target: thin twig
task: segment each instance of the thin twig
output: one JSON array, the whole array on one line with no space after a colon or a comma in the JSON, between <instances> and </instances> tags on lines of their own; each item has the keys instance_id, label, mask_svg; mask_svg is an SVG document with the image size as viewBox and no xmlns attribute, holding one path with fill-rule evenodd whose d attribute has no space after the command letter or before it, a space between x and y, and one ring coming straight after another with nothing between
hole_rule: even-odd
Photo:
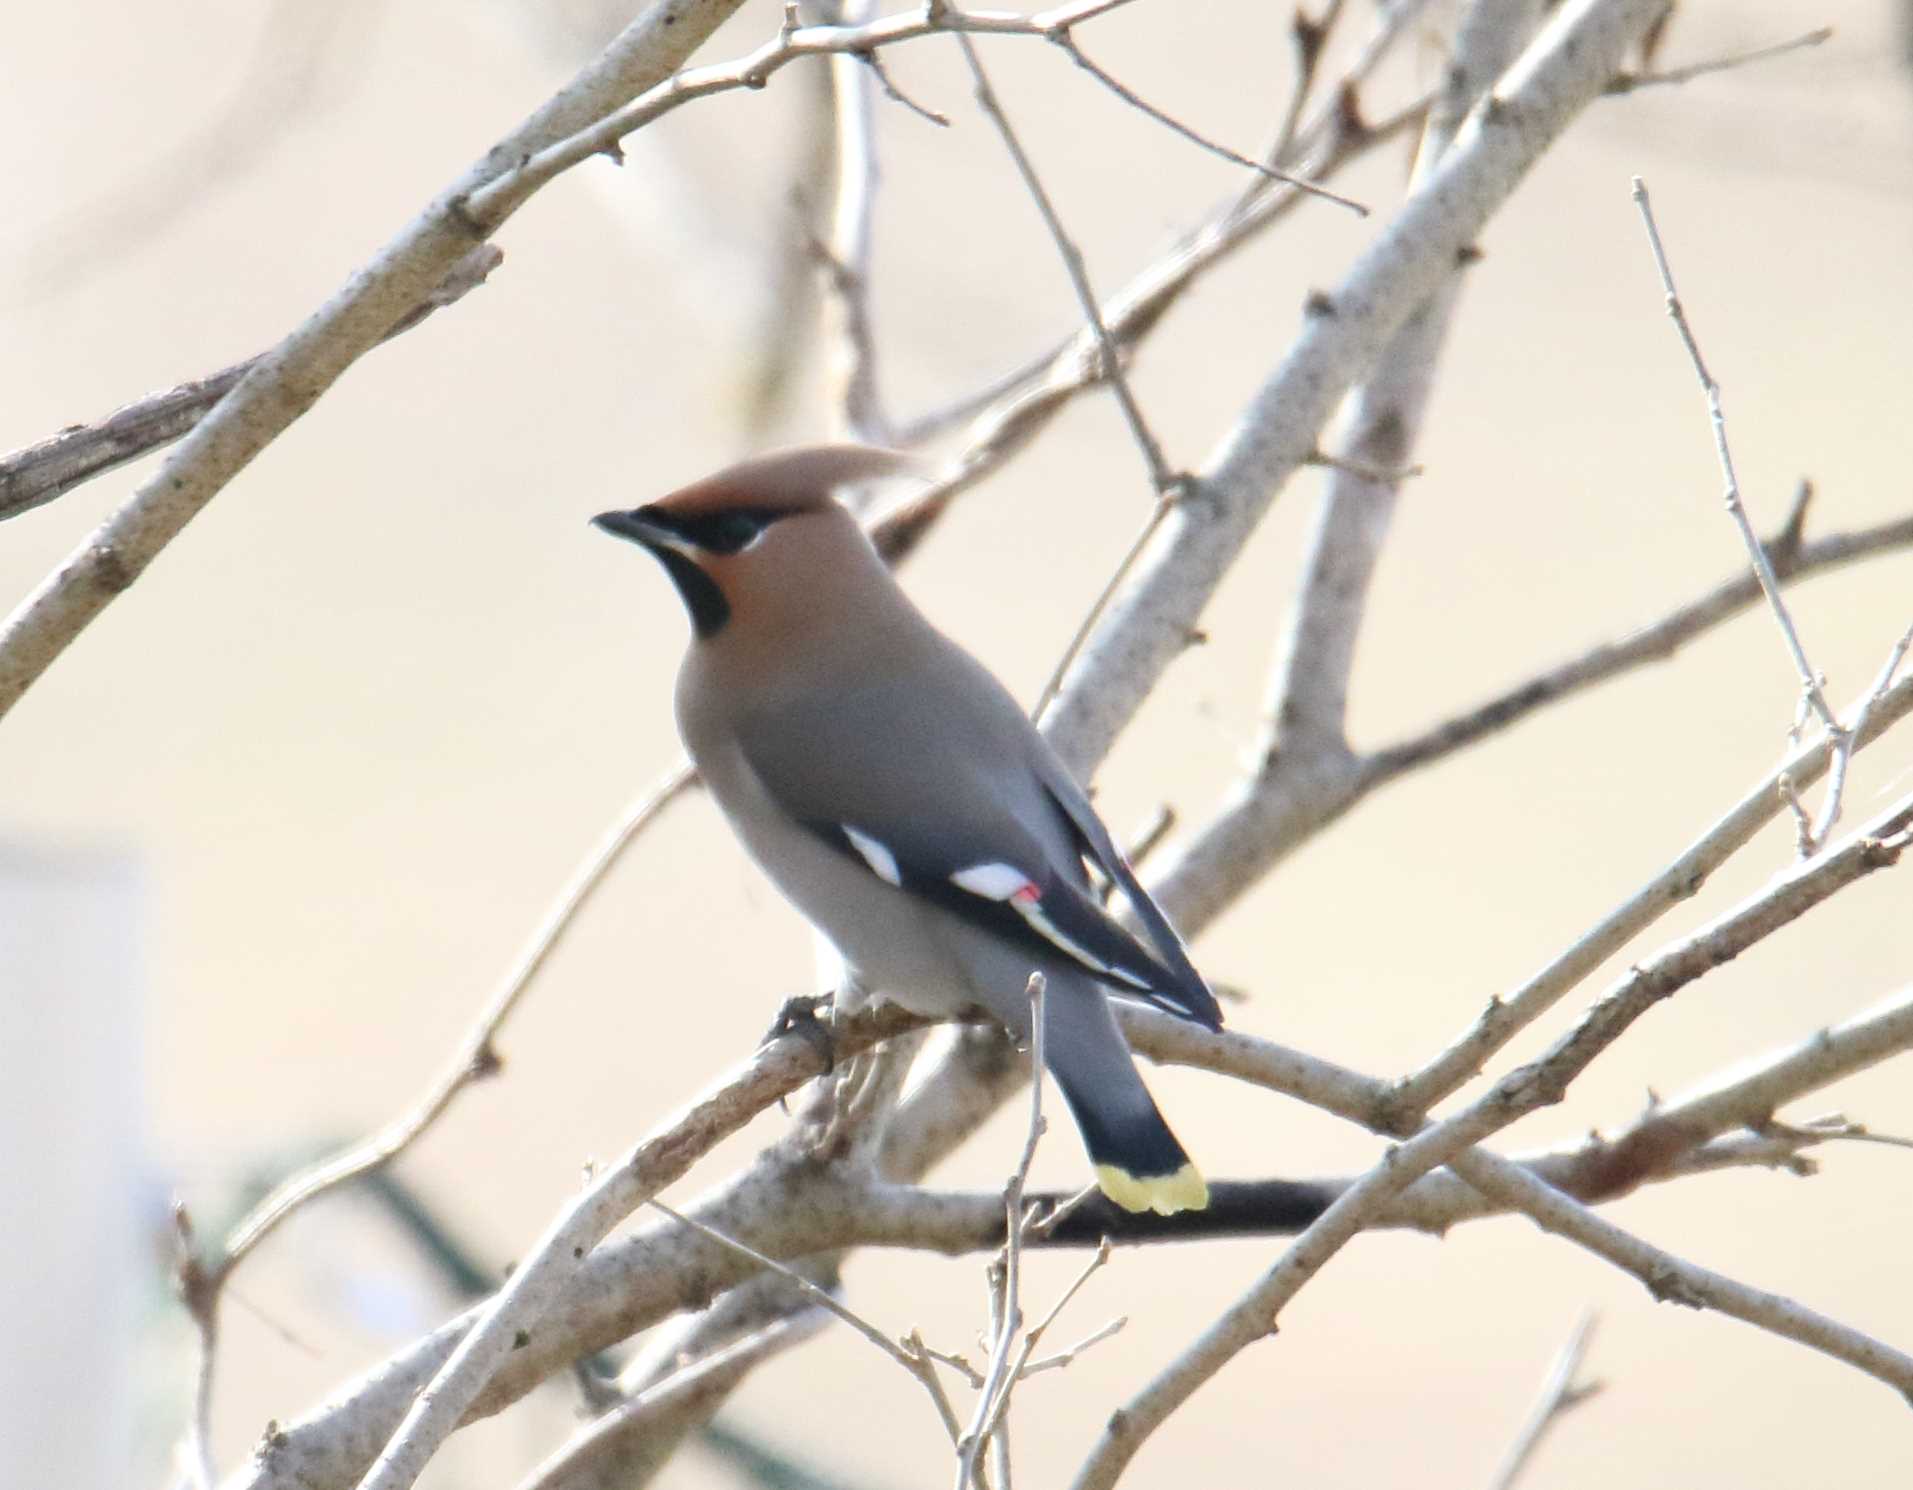
<instances>
[{"instance_id":1,"label":"thin twig","mask_svg":"<svg viewBox=\"0 0 1913 1490\"><path fill-rule=\"evenodd\" d=\"M1872 711L1890 687L1913 642L1913 625L1894 644L1873 683L1852 714L1852 723L1834 738L1832 759L1820 817L1808 827L1803 827L1804 841L1801 845L1802 857L1810 854L1816 846L1826 841L1838 819L1855 742L1864 729ZM1798 810L1798 802L1790 803Z\"/></svg>"},{"instance_id":2,"label":"thin twig","mask_svg":"<svg viewBox=\"0 0 1913 1490\"><path fill-rule=\"evenodd\" d=\"M1812 820L1787 785L1787 800L1800 826L1798 849L1802 858L1816 852L1838 821L1856 729L1841 722L1827 702L1822 679L1807 658L1766 549L1758 540L1743 506L1727 436L1719 385L1707 368L1681 302L1644 183L1635 176L1631 193L1641 216L1655 267L1662 283L1667 311L1675 326L1704 393L1725 488L1724 501L1750 553L1754 569L1781 630L1801 683L1802 697L1822 723L1832 744L1832 762L1820 817ZM1911 630L1895 648L1855 717L1861 723L1875 700L1884 693L1913 638Z\"/></svg>"},{"instance_id":3,"label":"thin twig","mask_svg":"<svg viewBox=\"0 0 1913 1490\"><path fill-rule=\"evenodd\" d=\"M641 794L557 898L436 1083L411 1110L355 1146L291 1177L255 1206L233 1231L213 1272L221 1282L259 1243L294 1212L312 1200L389 1162L427 1132L466 1087L499 1071L501 1063L494 1046L495 1039L628 846L696 780L692 767L687 762L674 767L659 783Z\"/></svg>"},{"instance_id":4,"label":"thin twig","mask_svg":"<svg viewBox=\"0 0 1913 1490\"><path fill-rule=\"evenodd\" d=\"M876 376L878 363L870 293L873 218L880 175L874 121L876 73L853 54L839 53L829 59L835 140L833 197L827 217L827 240L821 247L830 294L825 297L825 337L836 395L833 401L845 433L865 443L889 444L892 439ZM834 24L864 25L875 15L875 0L843 0L832 9Z\"/></svg>"},{"instance_id":5,"label":"thin twig","mask_svg":"<svg viewBox=\"0 0 1913 1490\"><path fill-rule=\"evenodd\" d=\"M922 1342L920 1334L914 1330L904 1340L912 1350L918 1350L929 1358L947 1366L959 1373L973 1390L980 1390L984 1384L984 1377L965 1356L956 1353L941 1351Z\"/></svg>"},{"instance_id":6,"label":"thin twig","mask_svg":"<svg viewBox=\"0 0 1913 1490\"><path fill-rule=\"evenodd\" d=\"M1029 1216L1023 1203L1029 1172L1047 1125L1041 1108L1046 1068L1046 978L1038 971L1029 976L1027 992L1031 1011L1031 1091L1029 1116L1023 1149L1004 1189L1005 1241L1000 1259L1001 1285L994 1295L995 1330L983 1384L968 1424L957 1441L956 1490L967 1490L977 1476L978 1456L1004 1413L1017 1376L1012 1347L1023 1322L1020 1294L1021 1257Z\"/></svg>"},{"instance_id":7,"label":"thin twig","mask_svg":"<svg viewBox=\"0 0 1913 1490\"><path fill-rule=\"evenodd\" d=\"M1440 1164L1453 1164L1465 1178L1501 1179L1491 1155L1467 1152L1531 1111L1561 1100L1575 1080L1651 1008L1854 882L1899 861L1913 826L1913 798L1909 796L1832 850L1632 971L1537 1059L1500 1078L1487 1093L1453 1116L1423 1127L1334 1202L1286 1251L1280 1260L1153 1381L1112 1416L1074 1482L1078 1490L1109 1490L1149 1435L1242 1350L1273 1330L1278 1312L1407 1185ZM1765 1326L1819 1349L1905 1391L1913 1390L1913 1358L1803 1309L1789 1301L1792 1314L1768 1311ZM1556 1217L1565 1206L1574 1213L1560 1225L1592 1223L1588 1235L1607 1226L1513 1165L1507 1165L1507 1184L1525 1186L1523 1208L1540 1217ZM1659 1271L1643 1280L1681 1302L1695 1299L1691 1274Z\"/></svg>"},{"instance_id":8,"label":"thin twig","mask_svg":"<svg viewBox=\"0 0 1913 1490\"><path fill-rule=\"evenodd\" d=\"M1332 191L1315 182L1245 156L1203 135L1179 119L1145 100L1120 80L1091 60L1081 49L1068 29L1059 29L1049 38L1083 70L1120 99L1198 147L1227 161L1255 172L1268 180L1288 185L1346 208L1364 218L1371 210L1360 202Z\"/></svg>"},{"instance_id":9,"label":"thin twig","mask_svg":"<svg viewBox=\"0 0 1913 1490\"><path fill-rule=\"evenodd\" d=\"M895 1339L845 1305L841 1300L793 1269L741 1241L680 1212L652 1196L647 1204L676 1222L745 1257L769 1271L777 1273L819 1307L836 1316L894 1360L925 1387L952 1442L957 1442L961 1429L947 1394L935 1373L932 1358Z\"/></svg>"},{"instance_id":10,"label":"thin twig","mask_svg":"<svg viewBox=\"0 0 1913 1490\"><path fill-rule=\"evenodd\" d=\"M750 1060L645 1138L558 1215L501 1289L478 1313L393 1431L360 1483L362 1490L406 1490L472 1407L504 1361L527 1346L592 1249L641 1205L681 1177L715 1145L822 1071L824 1055L813 1045L794 1035L762 1045ZM887 1007L839 1018L833 1033L839 1055L852 1056L883 1038L922 1026L921 1018Z\"/></svg>"},{"instance_id":11,"label":"thin twig","mask_svg":"<svg viewBox=\"0 0 1913 1490\"><path fill-rule=\"evenodd\" d=\"M1411 460L1434 385L1465 269L1460 261L1395 332L1363 381L1350 392L1334 439L1339 455L1315 450L1308 463L1327 467L1310 533L1301 582L1280 639L1263 734L1263 756L1294 762L1314 756L1345 772L1347 701L1358 639L1373 579L1406 475L1417 471ZM1504 71L1539 23L1539 0L1476 0L1458 19L1440 91L1427 116L1410 179L1411 194L1436 169L1475 103Z\"/></svg>"},{"instance_id":12,"label":"thin twig","mask_svg":"<svg viewBox=\"0 0 1913 1490\"><path fill-rule=\"evenodd\" d=\"M416 215L321 306L259 361L144 482L0 623L0 715L8 711L109 604L136 582L161 551L247 466L399 321L418 308L457 265L524 197L500 204L500 216L481 226L458 206L506 164L525 158L672 73L742 0L703 0L696 5L654 5L638 16L598 56Z\"/></svg>"},{"instance_id":13,"label":"thin twig","mask_svg":"<svg viewBox=\"0 0 1913 1490\"><path fill-rule=\"evenodd\" d=\"M181 1449L182 1467L193 1490L214 1490L219 1481L211 1440L211 1423L219 1334L217 1295L198 1256L193 1223L185 1204L175 1201L172 1211L173 1232L176 1249L175 1285L195 1329L195 1364L191 1408Z\"/></svg>"},{"instance_id":14,"label":"thin twig","mask_svg":"<svg viewBox=\"0 0 1913 1490\"><path fill-rule=\"evenodd\" d=\"M1396 485L1424 474L1424 468L1419 464L1384 466L1349 455L1318 451L1311 454L1303 463L1340 472L1370 483L1382 485Z\"/></svg>"},{"instance_id":15,"label":"thin twig","mask_svg":"<svg viewBox=\"0 0 1913 1490\"><path fill-rule=\"evenodd\" d=\"M1581 1317L1550 1367L1538 1399L1489 1483L1491 1490L1512 1490L1546 1434L1561 1417L1602 1390L1601 1382L1583 1383L1577 1381L1599 1317L1591 1310Z\"/></svg>"},{"instance_id":16,"label":"thin twig","mask_svg":"<svg viewBox=\"0 0 1913 1490\"><path fill-rule=\"evenodd\" d=\"M528 156L469 194L462 209L478 223L491 227L536 191L578 165L614 150L624 137L688 103L720 93L762 89L776 72L805 57L871 54L884 47L939 34L986 34L1047 40L1053 32L1084 23L1133 0L1080 0L1033 14L963 11L937 2L885 15L861 26L785 26L773 37L737 61L678 71L626 105L585 124L572 135Z\"/></svg>"},{"instance_id":17,"label":"thin twig","mask_svg":"<svg viewBox=\"0 0 1913 1490\"><path fill-rule=\"evenodd\" d=\"M1379 780L1388 780L1478 742L1543 708L1651 662L1669 660L1684 646L1760 601L1762 594L1757 577L1744 570L1620 639L1595 645L1405 739L1373 751L1366 769ZM1902 517L1874 526L1789 545L1785 528L1765 545L1784 581L1789 583L1866 558L1913 546L1913 517Z\"/></svg>"},{"instance_id":18,"label":"thin twig","mask_svg":"<svg viewBox=\"0 0 1913 1490\"><path fill-rule=\"evenodd\" d=\"M858 1245L922 1247L946 1254L1000 1248L1005 1218L1000 1193L959 1198L871 1180L851 1185L831 1170L794 1175L781 1167L773 1180L758 1171L731 1183L727 1231L787 1257ZM683 1305L682 1279L690 1274L728 1284L709 1256L691 1256L665 1242L678 1228L666 1226L600 1250L585 1262L586 1276L558 1302L564 1329L535 1332L479 1410L497 1411L576 1357L666 1318ZM430 1376L468 1321L410 1345L337 1400L288 1432L271 1460L255 1464L241 1482L258 1490L349 1483L362 1474L368 1455L357 1446L382 1439L419 1382ZM1214 1034L1155 1011L1129 1006L1117 1011L1130 1045L1153 1060L1189 1065L1302 1099L1356 1123L1369 1124L1387 1094L1387 1084L1233 1029ZM1692 1121L1730 1129L1792 1095L1811 1091L1913 1046L1913 989L1747 1074L1747 1087L1735 1092L1732 1079L1693 1098ZM1438 1174L1425 1178L1373 1222L1443 1232L1458 1222L1520 1208L1516 1177L1554 1198L1587 1163L1579 1157L1516 1162L1478 1153L1485 1191ZM1686 1265L1619 1232L1595 1229L1565 1235L1637 1277L1682 1278L1683 1286L1712 1287ZM1789 1303L1755 1290L1728 1287L1713 1306L1766 1328L1760 1313ZM1782 1309L1776 1317L1784 1328L1807 1327L1805 1316ZM1441 1199L1433 1206L1417 1203L1429 1185ZM1151 1220L1192 1222L1207 1212ZM1327 1207L1322 1200L1309 1213L1312 1221ZM1076 1244L1096 1245L1101 1237L1090 1234Z\"/></svg>"},{"instance_id":19,"label":"thin twig","mask_svg":"<svg viewBox=\"0 0 1913 1490\"><path fill-rule=\"evenodd\" d=\"M1047 678L1031 711L1032 720L1040 724L1058 694L1069 671L1113 598L1126 581L1138 560L1175 504L1175 497L1159 495L1149 514L1080 622Z\"/></svg>"},{"instance_id":20,"label":"thin twig","mask_svg":"<svg viewBox=\"0 0 1913 1490\"><path fill-rule=\"evenodd\" d=\"M0 521L13 517L49 502L88 481L183 437L261 360L258 355L208 375L128 403L94 423L70 427L49 438L0 457ZM501 249L481 243L455 265L435 291L380 338L387 342L413 329L434 313L478 287L504 261Z\"/></svg>"},{"instance_id":21,"label":"thin twig","mask_svg":"<svg viewBox=\"0 0 1913 1490\"><path fill-rule=\"evenodd\" d=\"M811 1337L825 1317L823 1310L807 1310L800 1314L780 1319L688 1363L656 1383L610 1406L519 1481L518 1490L566 1490L616 1445L645 1433L656 1420L678 1408L687 1400L739 1379L751 1368Z\"/></svg>"},{"instance_id":22,"label":"thin twig","mask_svg":"<svg viewBox=\"0 0 1913 1490\"><path fill-rule=\"evenodd\" d=\"M1803 693L1828 731L1837 738L1844 732L1823 692L1820 678L1807 657L1768 556L1746 514L1727 436L1720 387L1707 367L1679 297L1644 182L1637 176L1632 179L1631 192L1643 222L1654 264L1664 291L1665 308L1687 353L1706 400L1717 458L1724 484L1723 501L1742 538L1794 664Z\"/></svg>"},{"instance_id":23,"label":"thin twig","mask_svg":"<svg viewBox=\"0 0 1913 1490\"><path fill-rule=\"evenodd\" d=\"M1295 75L1284 110L1268 144L1261 153L1262 164L1277 166L1290 159L1303 113L1317 78L1321 59L1344 7L1344 0L1329 0L1320 16L1311 19L1298 3L1291 16L1289 32Z\"/></svg>"},{"instance_id":24,"label":"thin twig","mask_svg":"<svg viewBox=\"0 0 1913 1490\"><path fill-rule=\"evenodd\" d=\"M992 85L969 35L960 31L955 35L972 77L977 103L996 129L1061 258L1087 324L1096 339L1104 365L1103 370L1147 466L1158 500L1167 500L1181 488L1182 478L1172 471L1133 394L1122 366L1120 352L1103 317L1100 304L1088 277L1083 255L1064 227Z\"/></svg>"},{"instance_id":25,"label":"thin twig","mask_svg":"<svg viewBox=\"0 0 1913 1490\"><path fill-rule=\"evenodd\" d=\"M890 76L877 51L873 50L860 54L860 58L872 71L886 97L928 122L946 128L950 126L951 121L947 116L920 103L900 90Z\"/></svg>"},{"instance_id":26,"label":"thin twig","mask_svg":"<svg viewBox=\"0 0 1913 1490\"><path fill-rule=\"evenodd\" d=\"M1676 905L1689 898L1779 810L1778 778L1810 783L1828 768L1830 745L1823 739L1804 745L1775 771L1756 785L1662 870L1507 996L1494 998L1466 1033L1421 1068L1395 1085L1390 1105L1396 1117L1405 1121L1428 1111L1477 1073L1491 1056L1633 938ZM1870 732L1913 711L1913 680L1904 680L1884 694L1867 722ZM1858 736L1855 745L1865 745L1868 736Z\"/></svg>"},{"instance_id":27,"label":"thin twig","mask_svg":"<svg viewBox=\"0 0 1913 1490\"><path fill-rule=\"evenodd\" d=\"M902 512L940 506L993 471L1040 432L1071 399L1104 380L1104 361L1092 330L1086 328L1056 348L993 381L990 385L898 426L898 441L912 447L963 420L976 419L963 450L950 462L936 486L914 499ZM1184 236L1170 253L1144 269L1104 301L1103 315L1112 336L1125 348L1139 344L1202 276L1292 212L1303 198L1283 188L1253 198L1247 208L1230 202ZM1319 178L1330 177L1348 163L1393 141L1421 122L1426 100L1416 100L1385 120L1356 129L1318 128L1306 138L1322 137L1310 170Z\"/></svg>"},{"instance_id":28,"label":"thin twig","mask_svg":"<svg viewBox=\"0 0 1913 1490\"><path fill-rule=\"evenodd\" d=\"M1025 1378L1049 1370L1066 1368L1088 1350L1119 1333L1127 1324L1126 1317L1119 1316L1108 1321L1104 1325L1065 1349L1049 1356L1029 1361L1022 1369L1020 1375Z\"/></svg>"},{"instance_id":29,"label":"thin twig","mask_svg":"<svg viewBox=\"0 0 1913 1490\"><path fill-rule=\"evenodd\" d=\"M1731 70L1819 45L1832 38L1834 27L1822 26L1789 40L1661 71L1619 74L1608 86L1609 94L1623 94L1647 87L1679 85L1701 77Z\"/></svg>"},{"instance_id":30,"label":"thin twig","mask_svg":"<svg viewBox=\"0 0 1913 1490\"><path fill-rule=\"evenodd\" d=\"M1107 1265L1112 1254L1111 1244L1105 1237L1092 1257L1060 1295L1045 1316L1026 1333L1016 1374L1019 1378L1029 1374L1025 1363L1046 1332L1057 1320L1063 1311L1095 1273Z\"/></svg>"}]
</instances>

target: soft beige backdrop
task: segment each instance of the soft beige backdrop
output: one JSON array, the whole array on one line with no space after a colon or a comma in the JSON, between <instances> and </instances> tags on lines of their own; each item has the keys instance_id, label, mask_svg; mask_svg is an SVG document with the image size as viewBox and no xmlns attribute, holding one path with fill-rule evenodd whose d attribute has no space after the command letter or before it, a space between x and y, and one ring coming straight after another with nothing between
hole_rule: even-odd
<instances>
[{"instance_id":1,"label":"soft beige backdrop","mask_svg":"<svg viewBox=\"0 0 1913 1490\"><path fill-rule=\"evenodd\" d=\"M550 190L503 232L506 266L465 303L361 365L237 481L0 727L0 833L25 842L123 849L145 869L147 1145L156 1181L216 1215L239 1169L386 1118L433 1072L564 876L625 801L673 756L667 689L685 628L663 578L583 523L736 455L760 274L792 154L794 76L675 115L619 171L597 162ZM1751 506L1767 528L1808 473L1823 531L1904 513L1913 285L1913 117L1885 4L1687 6L1664 55L1683 62L1832 20L1840 34L1817 52L1597 107L1487 233L1366 629L1352 707L1362 742L1393 736L1678 601L1736 566L1698 396L1663 317L1626 185L1645 174L1726 401ZM15 7L0 114L10 209L0 236L0 446L10 447L268 345L568 70L573 44L500 6L358 0L268 34L306 59L254 67L265 10L238 0ZM1728 1321L1676 1311L1594 1260L1511 1221L1360 1241L1143 1454L1133 1484L1479 1485L1579 1310L1603 1312L1591 1368L1609 1388L1559 1430L1535 1486L1891 1487L1913 1472L1913 1421L1877 1383ZM1381 1075L1410 1067L1663 862L1775 758L1794 688L1772 625L1752 616L1681 655L1388 792L1281 869L1200 944L1210 975L1254 992L1236 1022ZM808 938L694 799L644 841L506 1036L507 1077L475 1094L402 1168L495 1266L526 1245L593 1155L608 1156L745 1049L808 970ZM887 108L878 302L888 397L907 413L1019 360L1073 323L1065 280L943 44L893 59L911 92L957 117L949 132ZM964 500L907 576L931 613L1030 698L1147 506L1146 482L1113 410L1101 399L1074 411L1015 469ZM1563 1138L1873 1001L1913 971L1913 890L1904 873L1878 876L1657 1013L1520 1142ZM1843 1147L1814 1182L1738 1173L1632 1198L1614 1213L1655 1242L1913 1345L1913 1163L1903 1151ZM290 1228L238 1281L216 1426L223 1462L444 1309L370 1210L343 1199ZM1234 182L1229 169L1103 97L1061 57L1025 43L986 54L1100 280L1113 285ZM1103 774L1103 803L1119 829L1168 800L1200 816L1243 761L1309 504L1303 483L1287 494L1206 619L1212 641L1180 664ZM1175 460L1196 462L1370 227L1314 208L1192 296L1143 355L1136 386ZM1118 1340L1022 1396L1016 1449L1029 1484L1064 1476L1108 1410L1275 1255L1274 1242L1122 1255L1071 1317L1131 1316ZM945 1461L918 1389L844 1331L754 1377L733 1418L865 1485L940 1483ZM1260 138L1287 78L1281 6L1155 4L1097 23L1084 42L1142 91L1238 146ZM1372 1160L1375 1140L1293 1106L1184 1072L1153 1082L1210 1174L1332 1174ZM1798 616L1837 698L1851 697L1913 614L1913 560L1898 556L1802 589ZM852 1298L875 1319L960 1347L983 1320L979 1264L868 1256L851 1268ZM0 531L0 595L9 606L131 488L139 470L118 472ZM571 1404L555 1390L462 1438L429 1481L497 1486L565 1429ZM177 1331L152 1306L142 1401L146 1482L184 1401ZM1913 1130L1905 1064L1848 1084L1838 1105L1886 1130ZM1776 830L1648 943L1695 923L1787 861ZM1006 1117L948 1167L952 1182L994 1184L1016 1146ZM1856 769L1856 816L1913 757L1896 737ZM758 4L707 55L742 52L776 25ZM1038 1163L1048 1184L1080 1176L1074 1139L1058 1134ZM1400 189L1395 152L1353 179L1378 204ZM694 1451L667 1484L730 1483ZM811 397L781 432L824 427ZM1043 1260L1037 1298L1076 1265Z\"/></svg>"}]
</instances>

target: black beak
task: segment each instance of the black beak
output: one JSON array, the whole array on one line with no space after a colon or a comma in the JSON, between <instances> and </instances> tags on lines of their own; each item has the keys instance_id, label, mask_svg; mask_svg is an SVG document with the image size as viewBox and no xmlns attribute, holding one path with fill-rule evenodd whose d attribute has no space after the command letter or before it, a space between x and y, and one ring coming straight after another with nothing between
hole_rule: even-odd
<instances>
[{"instance_id":1,"label":"black beak","mask_svg":"<svg viewBox=\"0 0 1913 1490\"><path fill-rule=\"evenodd\" d=\"M682 541L662 525L646 517L640 509L623 511L611 511L598 514L590 520L592 525L611 535L637 543L653 550L678 545Z\"/></svg>"},{"instance_id":2,"label":"black beak","mask_svg":"<svg viewBox=\"0 0 1913 1490\"><path fill-rule=\"evenodd\" d=\"M719 587L698 563L693 544L671 526L638 509L600 513L590 520L592 525L614 536L635 542L654 555L662 564L679 591L689 611L696 634L701 638L713 637L724 626L730 615L730 607Z\"/></svg>"}]
</instances>

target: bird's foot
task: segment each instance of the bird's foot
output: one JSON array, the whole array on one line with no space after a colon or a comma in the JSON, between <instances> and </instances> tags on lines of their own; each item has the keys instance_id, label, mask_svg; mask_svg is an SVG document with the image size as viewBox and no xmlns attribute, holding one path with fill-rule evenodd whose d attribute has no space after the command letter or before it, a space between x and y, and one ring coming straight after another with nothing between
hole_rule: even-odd
<instances>
[{"instance_id":1,"label":"bird's foot","mask_svg":"<svg viewBox=\"0 0 1913 1490\"><path fill-rule=\"evenodd\" d=\"M834 1008L833 994L793 996L784 1002L759 1045L767 1045L787 1035L795 1035L813 1046L822 1058L824 1074L830 1074L835 1068L835 1050L834 1037L828 1020Z\"/></svg>"}]
</instances>

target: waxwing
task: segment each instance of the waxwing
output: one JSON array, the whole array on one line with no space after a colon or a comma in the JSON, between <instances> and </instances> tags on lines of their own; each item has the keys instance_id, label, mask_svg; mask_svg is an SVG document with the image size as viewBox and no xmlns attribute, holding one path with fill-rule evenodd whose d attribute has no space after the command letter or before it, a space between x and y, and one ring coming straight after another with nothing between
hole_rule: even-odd
<instances>
[{"instance_id":1,"label":"waxwing","mask_svg":"<svg viewBox=\"0 0 1913 1490\"><path fill-rule=\"evenodd\" d=\"M1208 1189L1147 1092L1107 1002L1110 994L1145 1001L1214 1030L1222 1024L1218 1005L1165 916L1140 885L1083 792L1004 687L912 606L851 515L831 497L836 486L912 470L907 458L882 449L845 445L795 449L739 464L644 507L598 515L595 525L650 550L677 585L695 631L675 689L678 727L706 785L748 851L786 897L833 943L867 987L918 1011L942 1016L979 1006L1025 1042L1030 1034L1029 974L1045 975L1045 1060L1076 1122L1103 1192L1122 1208L1170 1213L1205 1206ZM1124 893L1146 941L1108 915L1089 885L1089 866Z\"/></svg>"}]
</instances>

